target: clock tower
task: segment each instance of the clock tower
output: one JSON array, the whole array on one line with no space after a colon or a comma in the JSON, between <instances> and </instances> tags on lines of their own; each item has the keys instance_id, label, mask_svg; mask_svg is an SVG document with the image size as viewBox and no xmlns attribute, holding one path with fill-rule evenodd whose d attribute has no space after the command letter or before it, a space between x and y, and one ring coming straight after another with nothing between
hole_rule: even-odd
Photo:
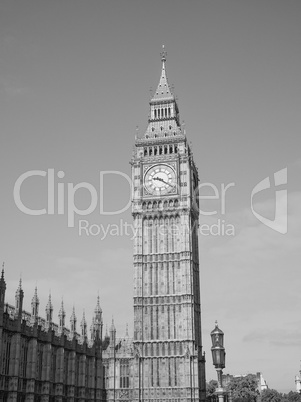
<instances>
[{"instance_id":1,"label":"clock tower","mask_svg":"<svg viewBox=\"0 0 301 402\"><path fill-rule=\"evenodd\" d=\"M150 113L147 128L143 138L136 138L132 162L132 212L136 234L134 245L134 363L133 384L135 401L189 402L205 400L205 360L202 350L198 239L198 173L185 132L180 124L179 111L176 99L170 89L166 74L166 52L164 46L161 54L162 70L158 86L150 102Z\"/></svg>"}]
</instances>

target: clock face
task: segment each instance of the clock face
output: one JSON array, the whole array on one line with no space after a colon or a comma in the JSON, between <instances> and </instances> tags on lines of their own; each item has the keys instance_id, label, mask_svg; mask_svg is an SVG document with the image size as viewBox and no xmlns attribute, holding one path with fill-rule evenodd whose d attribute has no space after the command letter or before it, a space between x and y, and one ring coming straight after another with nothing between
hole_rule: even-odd
<instances>
[{"instance_id":1,"label":"clock face","mask_svg":"<svg viewBox=\"0 0 301 402\"><path fill-rule=\"evenodd\" d=\"M148 169L144 177L144 186L148 193L155 195L162 195L176 192L176 175L175 171L171 166L164 164L158 164Z\"/></svg>"}]
</instances>

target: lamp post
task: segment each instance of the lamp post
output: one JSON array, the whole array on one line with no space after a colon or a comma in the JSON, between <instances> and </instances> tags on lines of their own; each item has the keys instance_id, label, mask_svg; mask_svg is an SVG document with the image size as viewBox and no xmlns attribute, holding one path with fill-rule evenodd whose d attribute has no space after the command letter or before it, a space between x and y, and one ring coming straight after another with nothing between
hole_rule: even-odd
<instances>
[{"instance_id":1,"label":"lamp post","mask_svg":"<svg viewBox=\"0 0 301 402\"><path fill-rule=\"evenodd\" d=\"M222 383L222 369L225 368L225 354L226 354L224 346L224 335L223 331L218 328L218 324L216 320L214 329L211 333L212 347L211 347L213 363L217 371L218 383L218 387L215 392L218 396L219 402L224 402L224 391Z\"/></svg>"}]
</instances>

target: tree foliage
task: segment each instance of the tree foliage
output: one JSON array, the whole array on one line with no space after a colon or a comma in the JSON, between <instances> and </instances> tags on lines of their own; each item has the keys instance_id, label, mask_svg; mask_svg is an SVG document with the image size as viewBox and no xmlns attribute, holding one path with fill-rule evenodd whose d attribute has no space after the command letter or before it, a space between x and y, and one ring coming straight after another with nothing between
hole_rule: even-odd
<instances>
[{"instance_id":1,"label":"tree foliage","mask_svg":"<svg viewBox=\"0 0 301 402\"><path fill-rule=\"evenodd\" d=\"M301 394L297 392L290 391L288 394L284 394L283 397L285 398L290 402L301 402Z\"/></svg>"},{"instance_id":2,"label":"tree foliage","mask_svg":"<svg viewBox=\"0 0 301 402\"><path fill-rule=\"evenodd\" d=\"M261 397L261 401L264 402L301 402L301 394L291 391L287 394L283 394L273 389L267 389L262 392Z\"/></svg>"},{"instance_id":3,"label":"tree foliage","mask_svg":"<svg viewBox=\"0 0 301 402\"><path fill-rule=\"evenodd\" d=\"M301 402L301 393L291 391L287 394L283 394L274 389L269 389L263 390L261 395L258 388L258 383L256 375L250 374L243 377L233 377L228 384L226 388L227 392L232 391L233 402L254 402L258 401L265 402ZM208 400L215 401L217 400L217 396L215 395L215 391L218 386L218 382L214 380L210 380L209 383L206 383L206 391Z\"/></svg>"},{"instance_id":4,"label":"tree foliage","mask_svg":"<svg viewBox=\"0 0 301 402\"><path fill-rule=\"evenodd\" d=\"M206 391L207 397L212 398L210 397L214 396L215 391L218 386L218 382L215 380L210 380L209 383L206 383Z\"/></svg>"},{"instance_id":5,"label":"tree foliage","mask_svg":"<svg viewBox=\"0 0 301 402\"><path fill-rule=\"evenodd\" d=\"M249 374L249 375L242 377L236 377L232 378L227 387L227 391L232 391L233 399L234 402L255 402L260 394L259 394L257 378L256 375Z\"/></svg>"},{"instance_id":6,"label":"tree foliage","mask_svg":"<svg viewBox=\"0 0 301 402\"><path fill-rule=\"evenodd\" d=\"M281 402L283 398L283 395L277 391L273 389L267 389L263 391L261 395L261 402Z\"/></svg>"}]
</instances>

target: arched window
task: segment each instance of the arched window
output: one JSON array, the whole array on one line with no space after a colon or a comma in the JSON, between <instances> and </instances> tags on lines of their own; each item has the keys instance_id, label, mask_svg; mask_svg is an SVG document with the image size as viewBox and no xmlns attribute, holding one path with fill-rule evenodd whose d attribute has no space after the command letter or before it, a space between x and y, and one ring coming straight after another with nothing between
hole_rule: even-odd
<instances>
[{"instance_id":1,"label":"arched window","mask_svg":"<svg viewBox=\"0 0 301 402\"><path fill-rule=\"evenodd\" d=\"M174 252L175 250L175 244L174 246L175 240L175 235L176 229L174 219L174 217L171 217L171 246L171 251ZM172 201L169 202L172 203Z\"/></svg>"},{"instance_id":2,"label":"arched window","mask_svg":"<svg viewBox=\"0 0 301 402\"><path fill-rule=\"evenodd\" d=\"M154 147L154 155L157 155L157 147Z\"/></svg>"},{"instance_id":3,"label":"arched window","mask_svg":"<svg viewBox=\"0 0 301 402\"><path fill-rule=\"evenodd\" d=\"M167 310L167 318L168 334L168 339L170 339L170 308L168 305ZM170 355L170 344L168 344L168 355Z\"/></svg>"},{"instance_id":4,"label":"arched window","mask_svg":"<svg viewBox=\"0 0 301 402\"><path fill-rule=\"evenodd\" d=\"M176 335L176 307L174 304L173 309L173 314L174 330L174 338L175 340L177 336ZM176 344L174 344L174 349L176 354Z\"/></svg>"},{"instance_id":5,"label":"arched window","mask_svg":"<svg viewBox=\"0 0 301 402\"><path fill-rule=\"evenodd\" d=\"M179 385L177 383L177 360L175 357L174 362L174 372L175 378L174 376L175 380L175 386Z\"/></svg>"},{"instance_id":6,"label":"arched window","mask_svg":"<svg viewBox=\"0 0 301 402\"><path fill-rule=\"evenodd\" d=\"M152 295L153 291L153 285L152 287L153 281L153 276L152 278L153 272L152 266L150 266L149 275L150 282L149 280L150 285L149 290L149 294Z\"/></svg>"},{"instance_id":7,"label":"arched window","mask_svg":"<svg viewBox=\"0 0 301 402\"><path fill-rule=\"evenodd\" d=\"M152 252L152 236L153 226L153 222L150 218L149 220L148 233L148 253L151 254ZM151 202L148 203L151 204Z\"/></svg>"},{"instance_id":8,"label":"arched window","mask_svg":"<svg viewBox=\"0 0 301 402\"><path fill-rule=\"evenodd\" d=\"M144 156L147 156L147 148L144 148Z\"/></svg>"},{"instance_id":9,"label":"arched window","mask_svg":"<svg viewBox=\"0 0 301 402\"><path fill-rule=\"evenodd\" d=\"M158 241L158 222L157 218L154 219L153 232L153 248L152 252L155 253L159 252L158 251L157 247Z\"/></svg>"},{"instance_id":10,"label":"arched window","mask_svg":"<svg viewBox=\"0 0 301 402\"><path fill-rule=\"evenodd\" d=\"M165 144L164 149L164 154L167 154L168 152L168 148Z\"/></svg>"},{"instance_id":11,"label":"arched window","mask_svg":"<svg viewBox=\"0 0 301 402\"><path fill-rule=\"evenodd\" d=\"M151 341L153 338L153 308L151 308L151 315L150 319L151 323L151 331L150 335ZM153 356L153 343L151 346L151 356Z\"/></svg>"},{"instance_id":12,"label":"arched window","mask_svg":"<svg viewBox=\"0 0 301 402\"><path fill-rule=\"evenodd\" d=\"M155 108L154 113L155 120L157 117L157 110Z\"/></svg>"},{"instance_id":13,"label":"arched window","mask_svg":"<svg viewBox=\"0 0 301 402\"><path fill-rule=\"evenodd\" d=\"M152 154L152 148L149 148L149 156L153 155Z\"/></svg>"},{"instance_id":14,"label":"arched window","mask_svg":"<svg viewBox=\"0 0 301 402\"><path fill-rule=\"evenodd\" d=\"M154 359L151 359L151 363L150 361L151 365L151 385L153 388L154 384ZM152 344L151 347L153 346Z\"/></svg>"},{"instance_id":15,"label":"arched window","mask_svg":"<svg viewBox=\"0 0 301 402\"><path fill-rule=\"evenodd\" d=\"M171 293L170 292L170 290L169 283L170 283L169 278L169 267L167 264L167 274L166 272L167 280L167 294Z\"/></svg>"},{"instance_id":16,"label":"arched window","mask_svg":"<svg viewBox=\"0 0 301 402\"><path fill-rule=\"evenodd\" d=\"M120 362L120 388L129 388L129 360L127 359L121 359Z\"/></svg>"},{"instance_id":17,"label":"arched window","mask_svg":"<svg viewBox=\"0 0 301 402\"><path fill-rule=\"evenodd\" d=\"M157 307L156 310L156 325L157 329L156 327L157 332L156 335L156 339L159 339L159 307Z\"/></svg>"},{"instance_id":18,"label":"arched window","mask_svg":"<svg viewBox=\"0 0 301 402\"><path fill-rule=\"evenodd\" d=\"M173 152L173 148L171 145L169 148L169 153L172 154Z\"/></svg>"}]
</instances>

